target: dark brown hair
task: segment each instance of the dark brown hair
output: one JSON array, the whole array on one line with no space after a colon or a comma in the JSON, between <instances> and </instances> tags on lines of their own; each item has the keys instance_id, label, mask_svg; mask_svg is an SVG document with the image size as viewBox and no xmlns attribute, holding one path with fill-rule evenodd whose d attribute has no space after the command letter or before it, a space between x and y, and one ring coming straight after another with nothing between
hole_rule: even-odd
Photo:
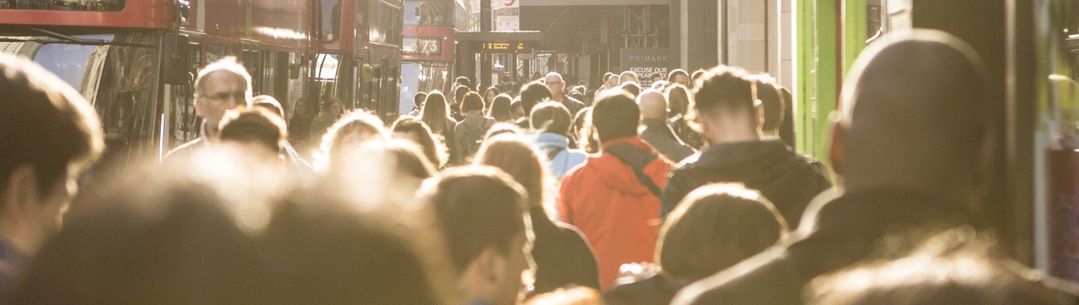
<instances>
[{"instance_id":1,"label":"dark brown hair","mask_svg":"<svg viewBox=\"0 0 1079 305\"><path fill-rule=\"evenodd\" d=\"M511 111L512 99L509 95L503 93L496 96L492 102L488 115L494 119L499 122L507 122L513 120Z\"/></svg>"},{"instance_id":2,"label":"dark brown hair","mask_svg":"<svg viewBox=\"0 0 1079 305\"><path fill-rule=\"evenodd\" d=\"M599 139L602 144L615 139L637 135L640 118L640 111L632 97L625 93L611 94L600 98L592 110L591 117L591 121L596 130Z\"/></svg>"},{"instance_id":3,"label":"dark brown hair","mask_svg":"<svg viewBox=\"0 0 1079 305\"><path fill-rule=\"evenodd\" d=\"M765 131L773 131L779 129L784 119L784 109L786 106L786 102L774 82L770 77L761 77L757 83L757 97L760 101L764 111L764 119L761 125L761 129Z\"/></svg>"},{"instance_id":4,"label":"dark brown hair","mask_svg":"<svg viewBox=\"0 0 1079 305\"><path fill-rule=\"evenodd\" d=\"M253 143L258 144L275 153L280 153L284 142L287 138L287 131L283 119L265 108L254 107L227 112L220 124L220 141L233 141L243 143Z\"/></svg>"},{"instance_id":5,"label":"dark brown hair","mask_svg":"<svg viewBox=\"0 0 1079 305\"><path fill-rule=\"evenodd\" d=\"M391 128L392 132L397 133L406 133L414 135L418 139L416 144L420 145L423 151L423 155L427 158L429 162L437 168L441 168L445 158L441 155L443 150L439 147L440 142L436 141L432 133L425 123L417 118L404 116L396 120Z\"/></svg>"},{"instance_id":6,"label":"dark brown hair","mask_svg":"<svg viewBox=\"0 0 1079 305\"><path fill-rule=\"evenodd\" d=\"M719 66L708 71L695 82L693 91L694 108L700 116L710 116L717 111L741 112L748 116L753 116L755 112L755 105L753 89L754 83L741 69Z\"/></svg>"},{"instance_id":7,"label":"dark brown hair","mask_svg":"<svg viewBox=\"0 0 1079 305\"><path fill-rule=\"evenodd\" d=\"M550 93L544 84L538 81L534 81L525 85L521 90L520 97L523 108L526 114L531 113L533 107L544 100L551 97Z\"/></svg>"},{"instance_id":8,"label":"dark brown hair","mask_svg":"<svg viewBox=\"0 0 1079 305\"><path fill-rule=\"evenodd\" d=\"M524 218L527 214L527 198L525 190L510 177L497 168L482 166L466 166L452 168L433 178L421 190L421 197L432 206L446 240L451 260L458 269L462 270L486 248L493 247L503 253L509 253L513 239L525 229Z\"/></svg>"},{"instance_id":9,"label":"dark brown hair","mask_svg":"<svg viewBox=\"0 0 1079 305\"><path fill-rule=\"evenodd\" d=\"M469 92L464 95L463 100L460 106L461 113L465 113L471 111L482 111L484 108L483 96L482 98L478 93L474 92Z\"/></svg>"},{"instance_id":10,"label":"dark brown hair","mask_svg":"<svg viewBox=\"0 0 1079 305\"><path fill-rule=\"evenodd\" d=\"M532 129L541 132L545 132L568 136L571 125L571 116L568 109L560 103L556 102L545 102L537 105L530 114L530 121Z\"/></svg>"},{"instance_id":11,"label":"dark brown hair","mask_svg":"<svg viewBox=\"0 0 1079 305\"><path fill-rule=\"evenodd\" d=\"M0 101L0 159L0 194L5 190L9 177L20 166L30 166L34 171L39 192L45 193L68 175L75 175L68 170L79 171L94 161L105 148L101 122L93 108L81 95L59 78L32 62L12 56L0 54L0 91L4 96Z\"/></svg>"},{"instance_id":12,"label":"dark brown hair","mask_svg":"<svg viewBox=\"0 0 1079 305\"><path fill-rule=\"evenodd\" d=\"M542 207L547 191L545 187L546 183L549 178L544 162L531 144L523 135L505 134L492 137L486 141L475 159L476 164L493 166L499 168L520 183L527 192L530 205L534 207Z\"/></svg>"},{"instance_id":13,"label":"dark brown hair","mask_svg":"<svg viewBox=\"0 0 1079 305\"><path fill-rule=\"evenodd\" d=\"M757 192L735 184L713 184L696 189L687 196L665 220L657 245L657 260L668 275L683 281L696 281L725 269L768 248L786 235L787 225L774 206Z\"/></svg>"}]
</instances>

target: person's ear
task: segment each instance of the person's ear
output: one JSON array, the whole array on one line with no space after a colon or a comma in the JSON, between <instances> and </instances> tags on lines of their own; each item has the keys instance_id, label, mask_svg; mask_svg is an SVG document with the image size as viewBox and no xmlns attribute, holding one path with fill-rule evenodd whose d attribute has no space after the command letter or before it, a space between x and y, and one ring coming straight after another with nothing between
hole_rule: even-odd
<instances>
[{"instance_id":1,"label":"person's ear","mask_svg":"<svg viewBox=\"0 0 1079 305\"><path fill-rule=\"evenodd\" d=\"M40 196L38 188L36 174L33 168L27 165L22 165L15 169L8 178L6 187L3 193L4 205L2 208L4 214L19 217L28 211L33 211L36 207L40 205Z\"/></svg>"},{"instance_id":2,"label":"person's ear","mask_svg":"<svg viewBox=\"0 0 1079 305\"><path fill-rule=\"evenodd\" d=\"M204 112L202 102L202 98L198 97L195 97L193 101L193 105L195 109L196 113L199 117L203 117L205 115Z\"/></svg>"},{"instance_id":3,"label":"person's ear","mask_svg":"<svg viewBox=\"0 0 1079 305\"><path fill-rule=\"evenodd\" d=\"M503 279L501 278L507 266L506 257L500 253L495 247L489 246L482 251L477 258L478 265L480 274L484 283L488 285L496 285Z\"/></svg>"},{"instance_id":4,"label":"person's ear","mask_svg":"<svg viewBox=\"0 0 1079 305\"><path fill-rule=\"evenodd\" d=\"M845 142L845 130L837 123L832 126L832 132L829 150L829 158L833 171L838 175L842 176L844 172L845 152L844 148Z\"/></svg>"}]
</instances>

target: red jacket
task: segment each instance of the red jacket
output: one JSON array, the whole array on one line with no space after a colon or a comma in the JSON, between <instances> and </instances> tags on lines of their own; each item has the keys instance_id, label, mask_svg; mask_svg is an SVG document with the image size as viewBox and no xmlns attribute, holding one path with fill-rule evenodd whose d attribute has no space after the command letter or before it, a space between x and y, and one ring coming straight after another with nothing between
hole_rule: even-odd
<instances>
[{"instance_id":1,"label":"red jacket","mask_svg":"<svg viewBox=\"0 0 1079 305\"><path fill-rule=\"evenodd\" d=\"M600 284L603 289L611 288L618 275L620 265L626 263L653 262L660 221L659 216L660 199L651 193L647 187L639 181L630 167L612 155L603 153L591 157L582 165L568 173L563 180L557 207L561 219L575 226L582 232L593 247L599 268ZM660 189L665 188L668 173L672 168L671 162L659 156L643 169ZM603 148L620 143L625 143L654 152L653 148L637 137L628 137L604 143Z\"/></svg>"}]
</instances>

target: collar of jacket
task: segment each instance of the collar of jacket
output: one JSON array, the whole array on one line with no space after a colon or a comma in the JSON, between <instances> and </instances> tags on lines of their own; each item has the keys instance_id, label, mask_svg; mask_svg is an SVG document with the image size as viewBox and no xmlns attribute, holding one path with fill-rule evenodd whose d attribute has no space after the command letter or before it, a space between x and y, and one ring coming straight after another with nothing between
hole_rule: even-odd
<instances>
[{"instance_id":1,"label":"collar of jacket","mask_svg":"<svg viewBox=\"0 0 1079 305\"><path fill-rule=\"evenodd\" d=\"M568 147L569 143L568 137L554 133L543 132L536 135L536 143L540 146L565 147Z\"/></svg>"},{"instance_id":2,"label":"collar of jacket","mask_svg":"<svg viewBox=\"0 0 1079 305\"><path fill-rule=\"evenodd\" d=\"M643 141L640 137L636 136L625 137L619 138L609 141L602 143L602 150L606 150L609 146L620 144L629 144L637 147L643 149L650 151L655 151L652 147Z\"/></svg>"},{"instance_id":3,"label":"collar of jacket","mask_svg":"<svg viewBox=\"0 0 1079 305\"><path fill-rule=\"evenodd\" d=\"M698 166L705 167L723 166L730 164L738 164L749 160L777 154L783 154L789 152L790 148L782 141L774 140L764 140L762 141L749 141L741 142L716 144L709 147L700 153L696 163Z\"/></svg>"}]
</instances>

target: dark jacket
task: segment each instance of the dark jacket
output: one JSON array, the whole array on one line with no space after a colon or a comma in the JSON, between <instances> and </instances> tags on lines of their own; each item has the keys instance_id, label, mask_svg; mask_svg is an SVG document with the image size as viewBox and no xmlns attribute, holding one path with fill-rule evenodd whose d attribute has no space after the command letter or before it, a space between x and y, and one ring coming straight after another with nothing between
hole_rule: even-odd
<instances>
[{"instance_id":1,"label":"dark jacket","mask_svg":"<svg viewBox=\"0 0 1079 305\"><path fill-rule=\"evenodd\" d=\"M568 109L570 113L571 117L576 117L576 114L582 109L586 107L584 103L568 95L565 95L560 103Z\"/></svg>"},{"instance_id":2,"label":"dark jacket","mask_svg":"<svg viewBox=\"0 0 1079 305\"><path fill-rule=\"evenodd\" d=\"M676 135L689 146L695 149L701 149L704 145L704 140L702 136L690 126L688 122L683 115L676 115L669 120L669 124Z\"/></svg>"},{"instance_id":3,"label":"dark jacket","mask_svg":"<svg viewBox=\"0 0 1079 305\"><path fill-rule=\"evenodd\" d=\"M683 165L672 172L662 197L662 216L669 214L688 193L699 187L710 183L723 182L741 183L749 188L757 190L774 204L791 228L796 228L803 212L811 200L819 193L829 188L831 184L818 163L793 151L781 141L769 140L713 145L699 154L686 159Z\"/></svg>"},{"instance_id":4,"label":"dark jacket","mask_svg":"<svg viewBox=\"0 0 1079 305\"><path fill-rule=\"evenodd\" d=\"M583 286L599 290L598 267L591 248L577 229L570 225L550 220L543 208L532 208L530 214L535 237L532 255L537 265L536 277L533 294L537 294L549 292L568 286Z\"/></svg>"},{"instance_id":5,"label":"dark jacket","mask_svg":"<svg viewBox=\"0 0 1079 305\"><path fill-rule=\"evenodd\" d=\"M668 305L679 290L685 286L685 283L671 279L661 274L658 274L647 279L619 286L609 291L604 294L604 300L607 305Z\"/></svg>"},{"instance_id":6,"label":"dark jacket","mask_svg":"<svg viewBox=\"0 0 1079 305\"><path fill-rule=\"evenodd\" d=\"M764 252L728 269L741 271L737 276L731 272L723 272L696 283L686 290L687 296L679 296L694 299L690 304L801 304L802 288L815 277L842 269L870 256L884 236L902 236L916 240L917 236L927 236L935 232L963 225L977 225L973 212L956 203L937 196L896 189L884 189L842 194L834 188L818 197L806 214L807 227L801 228L780 246Z\"/></svg>"},{"instance_id":7,"label":"dark jacket","mask_svg":"<svg viewBox=\"0 0 1079 305\"><path fill-rule=\"evenodd\" d=\"M662 155L673 162L678 163L697 152L680 139L675 134L667 124L666 120L662 119L645 119L641 121L645 128L641 132L640 137L651 145Z\"/></svg>"}]
</instances>

